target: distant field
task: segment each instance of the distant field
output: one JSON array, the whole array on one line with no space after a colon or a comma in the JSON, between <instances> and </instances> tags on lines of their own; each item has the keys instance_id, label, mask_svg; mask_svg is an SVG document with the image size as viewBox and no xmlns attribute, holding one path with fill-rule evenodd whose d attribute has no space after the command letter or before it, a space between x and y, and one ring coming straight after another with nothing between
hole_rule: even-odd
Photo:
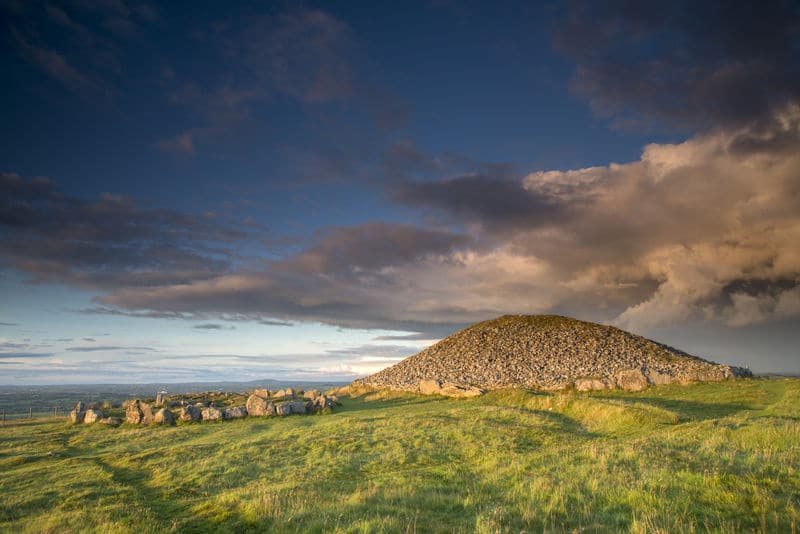
<instances>
[{"instance_id":1,"label":"distant field","mask_svg":"<svg viewBox=\"0 0 800 534\"><path fill-rule=\"evenodd\" d=\"M13 422L0 426L0 530L12 532L65 532L86 530L104 532L544 532L796 532L800 511L800 379L755 379L736 382L655 388L639 393L614 392L549 394L500 390L479 398L463 400L401 395L378 395L346 400L334 414L251 419L164 427L71 426L62 421Z\"/></svg>"}]
</instances>

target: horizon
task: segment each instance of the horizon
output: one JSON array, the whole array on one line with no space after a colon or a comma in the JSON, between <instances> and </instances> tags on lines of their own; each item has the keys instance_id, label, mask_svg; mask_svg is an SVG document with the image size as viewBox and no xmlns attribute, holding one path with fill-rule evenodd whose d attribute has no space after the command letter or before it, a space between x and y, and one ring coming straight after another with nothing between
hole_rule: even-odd
<instances>
[{"instance_id":1,"label":"horizon","mask_svg":"<svg viewBox=\"0 0 800 534\"><path fill-rule=\"evenodd\" d=\"M614 326L714 362L750 368L756 374L800 375L800 8L789 0L698 5L687 0L647 7L557 1L541 4L427 0L398 6L365 3L236 3L235 8L124 0L97 3L0 0L4 84L0 156L0 386L276 381L351 381L396 363L471 324L505 314L555 314Z\"/></svg>"}]
</instances>

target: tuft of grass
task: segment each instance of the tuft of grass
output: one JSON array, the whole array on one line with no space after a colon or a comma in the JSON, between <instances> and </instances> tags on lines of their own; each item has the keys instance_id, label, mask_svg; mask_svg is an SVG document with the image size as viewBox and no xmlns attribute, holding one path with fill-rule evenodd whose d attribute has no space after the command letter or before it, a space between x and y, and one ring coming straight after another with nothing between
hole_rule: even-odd
<instances>
[{"instance_id":1,"label":"tuft of grass","mask_svg":"<svg viewBox=\"0 0 800 534\"><path fill-rule=\"evenodd\" d=\"M546 393L502 389L477 398L455 399L363 390L329 415L257 418L169 427L72 426L58 421L11 422L0 427L0 530L14 532L376 532L720 532L795 532L800 510L800 379L753 380L655 388L637 393L615 391Z\"/></svg>"}]
</instances>

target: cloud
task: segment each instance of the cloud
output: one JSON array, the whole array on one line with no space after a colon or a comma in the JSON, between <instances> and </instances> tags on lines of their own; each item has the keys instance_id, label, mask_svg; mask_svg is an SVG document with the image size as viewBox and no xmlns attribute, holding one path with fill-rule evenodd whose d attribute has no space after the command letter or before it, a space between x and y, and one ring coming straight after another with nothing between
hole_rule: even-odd
<instances>
[{"instance_id":1,"label":"cloud","mask_svg":"<svg viewBox=\"0 0 800 534\"><path fill-rule=\"evenodd\" d=\"M155 286L211 277L226 271L231 253L227 246L248 236L244 230L231 227L204 216L196 216L165 209L139 207L128 197L106 194L95 200L85 201L64 195L52 181L41 178L25 180L14 174L2 173L0 180L0 264L31 274L37 282L62 282L92 289L137 285Z\"/></svg>"},{"instance_id":2,"label":"cloud","mask_svg":"<svg viewBox=\"0 0 800 534\"><path fill-rule=\"evenodd\" d=\"M98 352L129 351L136 351L157 352L159 350L151 347L133 346L99 346L94 345L90 346L84 346L68 347L63 350L70 352L80 352L84 353L89 352Z\"/></svg>"},{"instance_id":3,"label":"cloud","mask_svg":"<svg viewBox=\"0 0 800 534\"><path fill-rule=\"evenodd\" d=\"M54 353L45 353L23 352L0 352L0 359L17 359L46 358L54 356ZM5 363L13 363L11 362L2 362Z\"/></svg>"},{"instance_id":4,"label":"cloud","mask_svg":"<svg viewBox=\"0 0 800 534\"><path fill-rule=\"evenodd\" d=\"M236 328L234 326L230 326L222 325L214 323L206 323L204 324L196 325L192 328L203 330L232 330Z\"/></svg>"},{"instance_id":5,"label":"cloud","mask_svg":"<svg viewBox=\"0 0 800 534\"><path fill-rule=\"evenodd\" d=\"M596 113L614 118L618 125L647 127L653 123L692 130L751 125L780 111L789 103L800 100L800 57L797 53L799 42L800 6L789 0L754 4L748 1L708 2L675 1L644 5L633 2L596 3L581 0L570 4L566 20L555 31L557 48L577 62L574 85L578 93L586 97Z\"/></svg>"}]
</instances>

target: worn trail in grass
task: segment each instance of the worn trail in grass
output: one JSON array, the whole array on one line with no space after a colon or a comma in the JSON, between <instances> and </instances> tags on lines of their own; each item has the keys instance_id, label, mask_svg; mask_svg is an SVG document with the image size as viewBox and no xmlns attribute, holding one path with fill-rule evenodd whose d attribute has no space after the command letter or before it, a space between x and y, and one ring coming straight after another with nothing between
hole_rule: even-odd
<instances>
[{"instance_id":1,"label":"worn trail in grass","mask_svg":"<svg viewBox=\"0 0 800 534\"><path fill-rule=\"evenodd\" d=\"M375 394L344 400L344 406L330 415L263 418L163 427L70 426L61 422L17 422L0 426L0 529L7 531L198 532L218 531L357 532L601 532L794 531L800 514L800 380L760 380L655 388L639 393L610 392L549 394L520 391L497 391L480 398L461 400L394 394Z\"/></svg>"}]
</instances>

